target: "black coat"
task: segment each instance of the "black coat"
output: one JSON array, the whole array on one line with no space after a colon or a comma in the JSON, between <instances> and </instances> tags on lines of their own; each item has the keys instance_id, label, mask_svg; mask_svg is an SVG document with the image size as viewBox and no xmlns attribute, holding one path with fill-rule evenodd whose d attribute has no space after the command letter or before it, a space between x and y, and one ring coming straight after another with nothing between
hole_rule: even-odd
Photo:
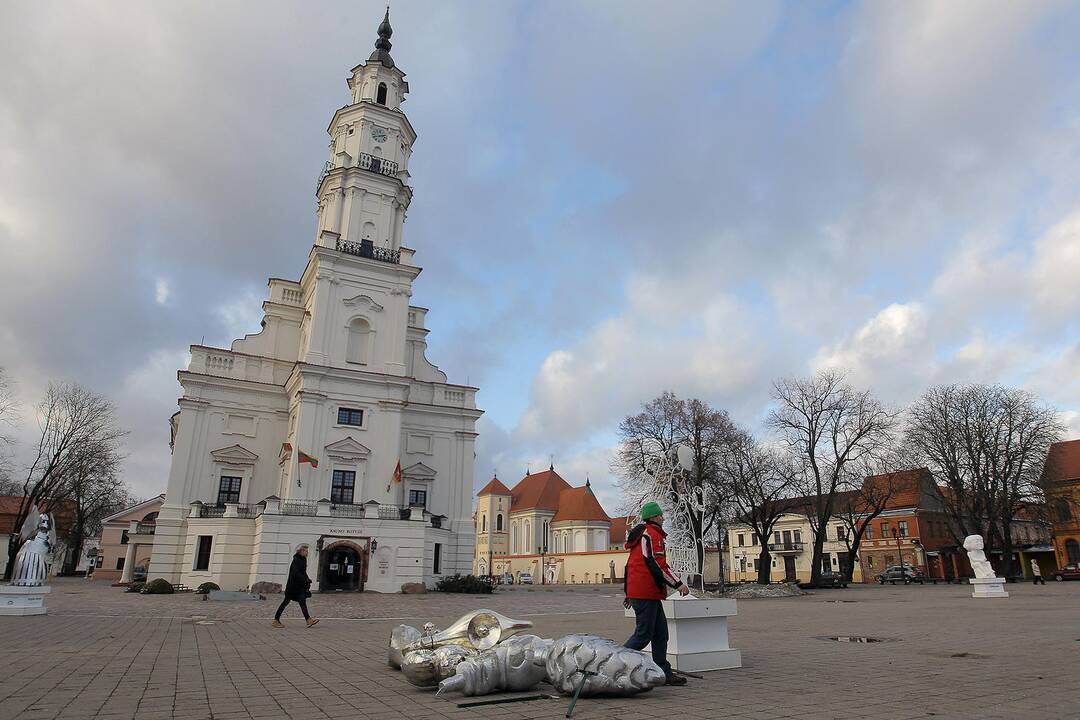
<instances>
[{"instance_id":1,"label":"black coat","mask_svg":"<svg viewBox=\"0 0 1080 720\"><path fill-rule=\"evenodd\" d=\"M296 553L293 557L284 593L287 599L297 600L305 597L311 582L307 574L307 559L303 556Z\"/></svg>"}]
</instances>

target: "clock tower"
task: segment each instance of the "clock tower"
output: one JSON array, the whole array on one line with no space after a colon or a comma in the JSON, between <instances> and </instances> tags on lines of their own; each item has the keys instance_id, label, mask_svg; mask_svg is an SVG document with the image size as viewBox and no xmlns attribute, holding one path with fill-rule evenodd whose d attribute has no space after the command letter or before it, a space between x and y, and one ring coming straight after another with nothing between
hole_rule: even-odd
<instances>
[{"instance_id":1,"label":"clock tower","mask_svg":"<svg viewBox=\"0 0 1080 720\"><path fill-rule=\"evenodd\" d=\"M335 112L327 130L330 137L329 158L317 182L318 216L316 244L331 248L359 252L368 257L397 257L402 243L402 227L413 192L408 185L408 163L417 135L401 108L409 88L405 75L396 65L390 54L392 30L388 10L378 30L375 48L366 62L354 67L348 80L352 103Z\"/></svg>"}]
</instances>

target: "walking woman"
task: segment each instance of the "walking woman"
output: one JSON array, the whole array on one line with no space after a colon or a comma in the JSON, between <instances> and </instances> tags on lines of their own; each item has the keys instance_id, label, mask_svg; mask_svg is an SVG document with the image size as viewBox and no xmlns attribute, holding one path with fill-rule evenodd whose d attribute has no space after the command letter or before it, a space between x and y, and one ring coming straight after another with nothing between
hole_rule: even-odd
<instances>
[{"instance_id":1,"label":"walking woman","mask_svg":"<svg viewBox=\"0 0 1080 720\"><path fill-rule=\"evenodd\" d=\"M310 617L306 604L306 600L311 594L309 590L311 583L307 573L307 557L309 549L307 545L300 545L293 557L284 593L284 598L277 610L272 626L276 628L284 628L284 624L279 619L291 600L299 604L308 627L315 625L319 620Z\"/></svg>"}]
</instances>

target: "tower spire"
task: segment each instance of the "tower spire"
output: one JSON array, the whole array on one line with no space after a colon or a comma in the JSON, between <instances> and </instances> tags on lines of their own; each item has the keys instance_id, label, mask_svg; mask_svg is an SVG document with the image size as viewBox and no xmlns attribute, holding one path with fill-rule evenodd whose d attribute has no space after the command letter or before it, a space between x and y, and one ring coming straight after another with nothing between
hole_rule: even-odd
<instances>
[{"instance_id":1,"label":"tower spire","mask_svg":"<svg viewBox=\"0 0 1080 720\"><path fill-rule=\"evenodd\" d=\"M390 55L390 51L392 47L390 40L393 32L390 22L389 15L389 5L387 5L386 11L384 17L377 30L378 38L375 43L375 50L369 58L369 62L373 61L377 61L387 68L394 68L394 62Z\"/></svg>"}]
</instances>

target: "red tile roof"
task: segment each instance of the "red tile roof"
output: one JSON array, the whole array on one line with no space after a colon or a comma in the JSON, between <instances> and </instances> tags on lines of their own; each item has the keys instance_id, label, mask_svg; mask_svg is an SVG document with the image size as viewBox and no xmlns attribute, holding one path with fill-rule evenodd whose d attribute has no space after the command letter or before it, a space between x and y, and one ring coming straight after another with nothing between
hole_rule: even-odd
<instances>
[{"instance_id":1,"label":"red tile roof","mask_svg":"<svg viewBox=\"0 0 1080 720\"><path fill-rule=\"evenodd\" d=\"M1080 439L1055 443L1051 445L1044 471L1049 481L1063 481L1080 479Z\"/></svg>"},{"instance_id":2,"label":"red tile roof","mask_svg":"<svg viewBox=\"0 0 1080 720\"><path fill-rule=\"evenodd\" d=\"M20 528L14 527L15 521L23 496L0 496L0 533L7 534L18 532ZM75 516L75 502L70 500L61 500L56 505L54 512L55 529L59 536L65 537L74 524Z\"/></svg>"},{"instance_id":3,"label":"red tile roof","mask_svg":"<svg viewBox=\"0 0 1080 720\"><path fill-rule=\"evenodd\" d=\"M555 523L563 521L610 521L609 517L600 505L592 491L588 482L585 486L563 490L559 495L557 512L551 522Z\"/></svg>"},{"instance_id":4,"label":"red tile roof","mask_svg":"<svg viewBox=\"0 0 1080 720\"><path fill-rule=\"evenodd\" d=\"M560 493L564 490L569 489L570 485L553 470L550 470L528 475L515 485L510 492L512 496L511 507L511 513L530 509L540 509L554 511L558 510Z\"/></svg>"},{"instance_id":5,"label":"red tile roof","mask_svg":"<svg viewBox=\"0 0 1080 720\"><path fill-rule=\"evenodd\" d=\"M496 477L492 477L494 478L482 488L477 494L477 496L482 496L491 494L504 495L511 495L511 491Z\"/></svg>"},{"instance_id":6,"label":"red tile roof","mask_svg":"<svg viewBox=\"0 0 1080 720\"><path fill-rule=\"evenodd\" d=\"M886 505L886 509L918 508L925 490L933 485L933 478L928 468L918 468L867 477L864 481L864 487L868 484L878 484L893 483L893 493Z\"/></svg>"},{"instance_id":7,"label":"red tile roof","mask_svg":"<svg viewBox=\"0 0 1080 720\"><path fill-rule=\"evenodd\" d=\"M636 523L636 519L621 517L611 518L610 535L610 540L613 545L617 544L620 545L624 544L628 533Z\"/></svg>"}]
</instances>

